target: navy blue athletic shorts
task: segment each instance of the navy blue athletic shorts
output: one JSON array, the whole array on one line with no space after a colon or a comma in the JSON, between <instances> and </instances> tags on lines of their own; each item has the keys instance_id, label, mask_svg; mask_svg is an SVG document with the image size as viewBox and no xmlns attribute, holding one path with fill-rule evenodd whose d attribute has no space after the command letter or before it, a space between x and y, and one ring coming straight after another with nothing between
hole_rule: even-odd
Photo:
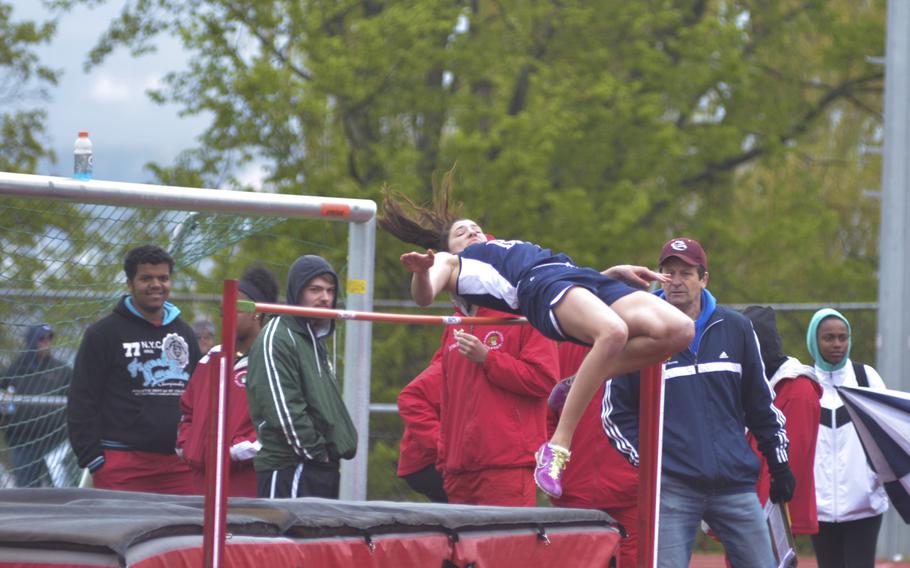
<instances>
[{"instance_id":1,"label":"navy blue athletic shorts","mask_svg":"<svg viewBox=\"0 0 910 568\"><path fill-rule=\"evenodd\" d=\"M591 268L562 264L551 264L534 268L526 278L522 279L518 288L518 298L523 314L535 328L548 338L559 341L569 341L583 345L590 345L564 334L553 310L565 296L569 289L578 286L588 289L609 306L617 300L638 290L623 282L610 278Z\"/></svg>"}]
</instances>

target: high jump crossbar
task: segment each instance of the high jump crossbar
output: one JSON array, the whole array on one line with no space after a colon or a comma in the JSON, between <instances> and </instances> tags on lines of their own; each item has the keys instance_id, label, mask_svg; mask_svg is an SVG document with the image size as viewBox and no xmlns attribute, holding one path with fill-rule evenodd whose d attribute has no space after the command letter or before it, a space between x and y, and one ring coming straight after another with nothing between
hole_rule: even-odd
<instances>
[{"instance_id":1,"label":"high jump crossbar","mask_svg":"<svg viewBox=\"0 0 910 568\"><path fill-rule=\"evenodd\" d=\"M237 304L237 310L241 312L258 312L286 314L321 319L330 319L389 322L411 324L442 325L505 325L528 324L527 319L518 317L514 318L480 317L472 316L444 316L401 314L306 307L281 304L254 302L247 300L239 300Z\"/></svg>"}]
</instances>

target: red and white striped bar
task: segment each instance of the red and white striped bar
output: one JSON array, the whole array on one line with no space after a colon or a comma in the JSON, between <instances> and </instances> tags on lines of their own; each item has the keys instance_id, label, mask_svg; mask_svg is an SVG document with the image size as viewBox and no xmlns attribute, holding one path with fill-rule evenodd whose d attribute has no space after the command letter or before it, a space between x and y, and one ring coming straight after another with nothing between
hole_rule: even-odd
<instances>
[{"instance_id":1,"label":"red and white striped bar","mask_svg":"<svg viewBox=\"0 0 910 568\"><path fill-rule=\"evenodd\" d=\"M238 311L249 311L285 314L324 319L389 322L411 324L442 325L501 325L528 324L527 319L518 317L512 318L477 317L469 316L437 316L342 310L322 308L313 308L270 303L255 303L250 301L242 300L237 303Z\"/></svg>"},{"instance_id":2,"label":"red and white striped bar","mask_svg":"<svg viewBox=\"0 0 910 568\"><path fill-rule=\"evenodd\" d=\"M217 373L217 380L211 380L210 408L214 409L214 415L210 417L209 430L209 442L206 454L206 490L204 502L203 545L204 568L222 568L225 548L227 513L227 495L230 471L226 433L227 412L229 391L227 387L233 377L236 340L238 280L225 280L223 290L223 299L222 346L217 362L213 361L210 370L213 374Z\"/></svg>"},{"instance_id":3,"label":"red and white striped bar","mask_svg":"<svg viewBox=\"0 0 910 568\"><path fill-rule=\"evenodd\" d=\"M659 526L659 510L664 396L663 385L663 365L659 363L640 370L640 402L639 415L640 419L639 446L640 465L639 474L638 532L638 568L653 568L657 566L657 538Z\"/></svg>"}]
</instances>

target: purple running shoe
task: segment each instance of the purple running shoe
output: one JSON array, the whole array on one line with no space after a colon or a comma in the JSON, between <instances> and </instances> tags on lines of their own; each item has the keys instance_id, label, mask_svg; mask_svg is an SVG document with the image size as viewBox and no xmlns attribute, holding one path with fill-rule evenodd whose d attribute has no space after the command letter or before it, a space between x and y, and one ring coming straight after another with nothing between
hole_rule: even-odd
<instances>
[{"instance_id":1,"label":"purple running shoe","mask_svg":"<svg viewBox=\"0 0 910 568\"><path fill-rule=\"evenodd\" d=\"M537 486L550 497L557 498L561 497L562 493L560 478L570 458L571 454L568 449L547 442L540 447L536 454L536 465L534 476Z\"/></svg>"}]
</instances>

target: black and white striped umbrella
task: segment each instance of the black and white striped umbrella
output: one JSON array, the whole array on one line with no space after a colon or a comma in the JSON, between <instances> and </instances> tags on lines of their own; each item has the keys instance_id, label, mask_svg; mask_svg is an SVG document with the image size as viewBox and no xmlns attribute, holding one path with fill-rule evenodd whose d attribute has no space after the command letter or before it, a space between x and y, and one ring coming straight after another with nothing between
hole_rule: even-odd
<instances>
[{"instance_id":1,"label":"black and white striped umbrella","mask_svg":"<svg viewBox=\"0 0 910 568\"><path fill-rule=\"evenodd\" d=\"M862 387L840 387L838 390L855 427L870 462L883 483L892 504L906 523L910 524L910 393L893 390L881 390Z\"/></svg>"}]
</instances>

